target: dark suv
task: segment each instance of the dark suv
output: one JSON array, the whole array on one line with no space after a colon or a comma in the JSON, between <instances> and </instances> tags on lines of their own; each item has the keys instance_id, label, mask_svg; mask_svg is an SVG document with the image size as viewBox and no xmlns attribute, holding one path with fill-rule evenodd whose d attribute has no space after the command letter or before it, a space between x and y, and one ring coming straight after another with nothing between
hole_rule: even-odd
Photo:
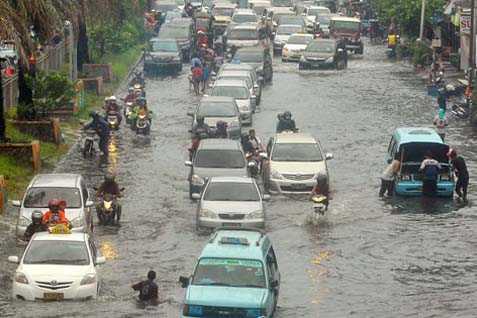
<instances>
[{"instance_id":1,"label":"dark suv","mask_svg":"<svg viewBox=\"0 0 477 318\"><path fill-rule=\"evenodd\" d=\"M144 53L144 74L150 74L158 71L165 70L172 70L178 72L182 72L182 53L178 44L175 39L164 39L154 38L150 40L148 49Z\"/></svg>"},{"instance_id":2,"label":"dark suv","mask_svg":"<svg viewBox=\"0 0 477 318\"><path fill-rule=\"evenodd\" d=\"M234 56L233 55L232 61L236 61L242 63L249 64L255 67L257 75L263 77L264 82L271 82L273 78L273 63L269 48L268 50L261 47L244 47L239 49L238 49Z\"/></svg>"},{"instance_id":3,"label":"dark suv","mask_svg":"<svg viewBox=\"0 0 477 318\"><path fill-rule=\"evenodd\" d=\"M303 52L299 64L299 69L324 68L330 68L343 69L347 67L347 59L348 61L346 46L344 42L340 40L328 39L316 39L318 40L311 41Z\"/></svg>"}]
</instances>

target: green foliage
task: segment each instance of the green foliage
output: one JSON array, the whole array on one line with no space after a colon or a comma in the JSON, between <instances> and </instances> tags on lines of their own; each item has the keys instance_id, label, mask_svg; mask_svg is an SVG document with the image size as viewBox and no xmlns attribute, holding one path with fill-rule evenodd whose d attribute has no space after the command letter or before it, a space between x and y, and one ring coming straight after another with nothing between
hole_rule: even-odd
<instances>
[{"instance_id":1,"label":"green foliage","mask_svg":"<svg viewBox=\"0 0 477 318\"><path fill-rule=\"evenodd\" d=\"M398 55L402 58L410 58L413 65L423 64L427 64L430 58L432 58L432 50L430 47L430 42L426 40L422 42L419 42L415 40L410 41L405 41L399 44L397 48Z\"/></svg>"},{"instance_id":2,"label":"green foliage","mask_svg":"<svg viewBox=\"0 0 477 318\"><path fill-rule=\"evenodd\" d=\"M39 71L34 78L27 76L27 82L33 92L34 107L42 109L42 117L46 116L47 112L52 110L69 102L75 94L74 85L69 77L56 71L50 71L48 74L43 71ZM25 106L19 105L19 110Z\"/></svg>"},{"instance_id":3,"label":"green foliage","mask_svg":"<svg viewBox=\"0 0 477 318\"><path fill-rule=\"evenodd\" d=\"M401 31L411 36L419 36L421 10L422 0L369 0L371 6L378 14L381 20L388 24L392 22L401 25ZM426 0L425 24L428 26L432 24L431 16L442 15L443 6L448 2L445 0Z\"/></svg>"}]
</instances>

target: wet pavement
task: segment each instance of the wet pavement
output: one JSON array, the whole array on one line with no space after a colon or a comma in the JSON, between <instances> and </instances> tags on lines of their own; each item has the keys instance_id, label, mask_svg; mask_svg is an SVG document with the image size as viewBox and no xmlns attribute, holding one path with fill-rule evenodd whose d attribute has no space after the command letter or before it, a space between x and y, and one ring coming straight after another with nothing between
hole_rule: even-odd
<instances>
[{"instance_id":1,"label":"wet pavement","mask_svg":"<svg viewBox=\"0 0 477 318\"><path fill-rule=\"evenodd\" d=\"M379 199L377 195L387 147L392 129L401 126L431 126L437 107L435 100L426 95L425 84L406 63L386 60L384 47L367 45L364 57L352 57L346 71L299 71L296 63L285 64L275 58L273 84L264 89L261 108L254 118L254 127L265 144L274 132L277 112L287 109L292 112L300 130L317 136L327 152L332 152L335 157L329 164L334 199L326 216L317 225L310 223L311 203L300 197L274 196L267 206L267 228L277 253L282 279L277 317L474 317L477 277L476 227L477 219L472 203L477 186L475 182L477 150L475 139L477 132L464 121L451 120L446 140L466 157L471 176L470 203L466 206L456 200L411 198ZM182 164L188 154L190 120L185 113L193 110L199 98L189 91L186 67L180 76L148 79L146 86L148 100L158 118L153 122L151 140L138 139L124 127L114 133L109 161L84 160L75 149L58 168L56 172L76 172L85 176L90 187L98 185L105 171L116 171L121 186L125 188L121 226L113 228L95 227L95 240L109 261L102 267L103 283L99 301L55 303L28 303L11 300L11 280L15 266L5 262L8 255L20 255L23 248L15 246L14 211L0 217L0 317L58 317L180 317L183 291L177 282L179 275L189 274L207 238L195 233L195 204L188 200L187 168ZM151 267L157 271L162 305L144 309L138 308L132 298L131 280L142 279Z\"/></svg>"}]
</instances>

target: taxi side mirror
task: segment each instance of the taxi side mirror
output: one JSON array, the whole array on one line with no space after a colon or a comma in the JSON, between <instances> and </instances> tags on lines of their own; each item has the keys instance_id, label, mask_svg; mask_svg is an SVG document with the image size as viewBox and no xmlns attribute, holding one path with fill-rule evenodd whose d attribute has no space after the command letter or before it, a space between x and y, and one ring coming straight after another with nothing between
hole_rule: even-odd
<instances>
[{"instance_id":1,"label":"taxi side mirror","mask_svg":"<svg viewBox=\"0 0 477 318\"><path fill-rule=\"evenodd\" d=\"M201 196L200 195L199 193L192 193L191 197L192 197L193 200L199 200Z\"/></svg>"},{"instance_id":2,"label":"taxi side mirror","mask_svg":"<svg viewBox=\"0 0 477 318\"><path fill-rule=\"evenodd\" d=\"M85 205L85 207L90 208L88 207L92 207L96 204L92 201L87 201Z\"/></svg>"},{"instance_id":3,"label":"taxi side mirror","mask_svg":"<svg viewBox=\"0 0 477 318\"><path fill-rule=\"evenodd\" d=\"M333 154L331 153L326 153L325 158L325 160L330 160L334 158Z\"/></svg>"},{"instance_id":4,"label":"taxi side mirror","mask_svg":"<svg viewBox=\"0 0 477 318\"><path fill-rule=\"evenodd\" d=\"M13 207L21 207L21 201L17 200L12 200L11 203Z\"/></svg>"},{"instance_id":5,"label":"taxi side mirror","mask_svg":"<svg viewBox=\"0 0 477 318\"><path fill-rule=\"evenodd\" d=\"M19 263L19 259L18 256L9 256L8 258L8 262L11 263L17 264Z\"/></svg>"},{"instance_id":6,"label":"taxi side mirror","mask_svg":"<svg viewBox=\"0 0 477 318\"><path fill-rule=\"evenodd\" d=\"M102 265L106 263L106 258L104 257L97 257L96 260L95 265Z\"/></svg>"},{"instance_id":7,"label":"taxi side mirror","mask_svg":"<svg viewBox=\"0 0 477 318\"><path fill-rule=\"evenodd\" d=\"M184 162L185 166L192 167L192 162L190 161L186 161Z\"/></svg>"},{"instance_id":8,"label":"taxi side mirror","mask_svg":"<svg viewBox=\"0 0 477 318\"><path fill-rule=\"evenodd\" d=\"M190 277L180 276L179 279L180 284L181 282L181 287L184 288L188 287L190 279L188 278Z\"/></svg>"},{"instance_id":9,"label":"taxi side mirror","mask_svg":"<svg viewBox=\"0 0 477 318\"><path fill-rule=\"evenodd\" d=\"M269 194L264 194L263 197L263 201L270 201L271 197Z\"/></svg>"}]
</instances>

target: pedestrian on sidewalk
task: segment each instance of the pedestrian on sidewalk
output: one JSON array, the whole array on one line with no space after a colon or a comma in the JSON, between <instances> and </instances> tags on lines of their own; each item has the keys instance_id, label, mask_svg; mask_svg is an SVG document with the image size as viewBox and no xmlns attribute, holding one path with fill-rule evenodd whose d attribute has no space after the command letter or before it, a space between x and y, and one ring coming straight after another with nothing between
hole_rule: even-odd
<instances>
[{"instance_id":1,"label":"pedestrian on sidewalk","mask_svg":"<svg viewBox=\"0 0 477 318\"><path fill-rule=\"evenodd\" d=\"M433 122L434 126L435 126L437 131L443 142L444 142L446 132L446 128L448 125L447 116L446 118L445 111L441 108L439 108L438 115L435 116Z\"/></svg>"},{"instance_id":2,"label":"pedestrian on sidewalk","mask_svg":"<svg viewBox=\"0 0 477 318\"><path fill-rule=\"evenodd\" d=\"M383 172L381 179L381 187L379 193L379 197L383 197L386 192L387 192L387 196L392 196L394 191L394 186L395 178L400 168L400 163L401 165L400 159L401 156L399 152L394 155L394 158L391 163L387 166Z\"/></svg>"},{"instance_id":3,"label":"pedestrian on sidewalk","mask_svg":"<svg viewBox=\"0 0 477 318\"><path fill-rule=\"evenodd\" d=\"M466 165L465 161L462 156L458 156L456 150L452 147L447 154L447 155L451 160L452 165L456 175L458 179L455 186L455 191L459 197L466 201L467 201L467 192L469 181L469 174Z\"/></svg>"}]
</instances>

